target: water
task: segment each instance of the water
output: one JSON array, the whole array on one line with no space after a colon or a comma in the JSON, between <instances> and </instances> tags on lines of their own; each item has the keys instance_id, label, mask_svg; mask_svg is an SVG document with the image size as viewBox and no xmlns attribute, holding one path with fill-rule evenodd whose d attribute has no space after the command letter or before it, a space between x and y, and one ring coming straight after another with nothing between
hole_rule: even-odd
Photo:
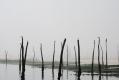
<instances>
[{"instance_id":1,"label":"water","mask_svg":"<svg viewBox=\"0 0 119 80\"><path fill-rule=\"evenodd\" d=\"M47 69L47 67L44 71L44 79L42 79L42 73L40 68L34 68L30 66L26 66L25 80L57 80L58 72L58 71L56 68L54 71L54 77L53 79L52 70L51 69ZM7 68L5 64L0 64L0 80L20 80L19 72L19 68L18 65L7 65ZM75 72L71 71L64 70L63 73L63 77L62 75L61 80L77 80L77 78L75 74ZM119 78L114 76L110 76L106 79L106 78L107 77L103 76L102 75L101 80L107 80L107 79L110 80L118 80ZM92 80L92 77L89 75L82 75L81 78L81 80ZM99 76L97 75L95 75L93 80L99 80Z\"/></svg>"}]
</instances>

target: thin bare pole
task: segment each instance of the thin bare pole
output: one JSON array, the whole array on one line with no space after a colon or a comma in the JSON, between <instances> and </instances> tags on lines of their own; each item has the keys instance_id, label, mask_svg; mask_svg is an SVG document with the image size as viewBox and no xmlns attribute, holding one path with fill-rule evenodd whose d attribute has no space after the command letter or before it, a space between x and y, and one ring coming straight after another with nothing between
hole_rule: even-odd
<instances>
[{"instance_id":1,"label":"thin bare pole","mask_svg":"<svg viewBox=\"0 0 119 80\"><path fill-rule=\"evenodd\" d=\"M81 75L81 71L80 58L80 47L79 40L77 40L78 48L78 80L79 80Z\"/></svg>"},{"instance_id":2,"label":"thin bare pole","mask_svg":"<svg viewBox=\"0 0 119 80\"><path fill-rule=\"evenodd\" d=\"M63 66L64 66L63 61L63 57L62 60L62 69L61 70L62 72L61 72L63 76ZM62 49L62 41L61 43L61 51Z\"/></svg>"},{"instance_id":3,"label":"thin bare pole","mask_svg":"<svg viewBox=\"0 0 119 80\"><path fill-rule=\"evenodd\" d=\"M42 50L42 42L40 45L41 54L42 64L42 79L44 79L44 62Z\"/></svg>"},{"instance_id":4,"label":"thin bare pole","mask_svg":"<svg viewBox=\"0 0 119 80\"><path fill-rule=\"evenodd\" d=\"M104 54L103 51L102 46L100 45L102 53L102 68L104 68L104 64L103 55Z\"/></svg>"},{"instance_id":5,"label":"thin bare pole","mask_svg":"<svg viewBox=\"0 0 119 80\"><path fill-rule=\"evenodd\" d=\"M22 50L21 53L22 51L21 57L22 55L22 69L21 80L25 80L25 67L27 54L28 42L27 40L27 43L26 48L24 53L24 51L23 38L22 36L21 50Z\"/></svg>"},{"instance_id":6,"label":"thin bare pole","mask_svg":"<svg viewBox=\"0 0 119 80\"><path fill-rule=\"evenodd\" d=\"M23 42L23 38L22 36L22 41L21 45L22 51L22 75L23 73L24 67L23 69L24 61L24 47Z\"/></svg>"},{"instance_id":7,"label":"thin bare pole","mask_svg":"<svg viewBox=\"0 0 119 80\"><path fill-rule=\"evenodd\" d=\"M97 38L99 39L98 46L98 65L99 71L99 75L101 75L101 70L100 57L100 37Z\"/></svg>"},{"instance_id":8,"label":"thin bare pole","mask_svg":"<svg viewBox=\"0 0 119 80\"><path fill-rule=\"evenodd\" d=\"M64 48L66 42L66 38L65 37L62 47L60 57L59 69L58 74L58 80L60 80L60 78L62 74L61 73L62 64L63 60L62 62L63 58L63 54Z\"/></svg>"},{"instance_id":9,"label":"thin bare pole","mask_svg":"<svg viewBox=\"0 0 119 80\"><path fill-rule=\"evenodd\" d=\"M20 46L20 50L19 61L19 74L21 74L21 69L22 65L20 64L23 62L21 62L22 50L22 46L21 48ZM19 45L21 46L21 44Z\"/></svg>"},{"instance_id":10,"label":"thin bare pole","mask_svg":"<svg viewBox=\"0 0 119 80\"><path fill-rule=\"evenodd\" d=\"M77 68L77 55L75 45L74 48L75 56L75 60L76 70Z\"/></svg>"},{"instance_id":11,"label":"thin bare pole","mask_svg":"<svg viewBox=\"0 0 119 80\"><path fill-rule=\"evenodd\" d=\"M55 63L54 65L55 53L55 45L56 41L54 41L54 48L53 55L52 66L52 79L54 80L54 69Z\"/></svg>"},{"instance_id":12,"label":"thin bare pole","mask_svg":"<svg viewBox=\"0 0 119 80\"><path fill-rule=\"evenodd\" d=\"M108 68L108 64L107 55L107 37L106 39L106 70Z\"/></svg>"},{"instance_id":13,"label":"thin bare pole","mask_svg":"<svg viewBox=\"0 0 119 80\"><path fill-rule=\"evenodd\" d=\"M106 80L108 80L108 61L107 50L107 37L106 39Z\"/></svg>"},{"instance_id":14,"label":"thin bare pole","mask_svg":"<svg viewBox=\"0 0 119 80\"><path fill-rule=\"evenodd\" d=\"M94 69L94 58L95 46L95 39L94 41L94 45L92 57L92 63L91 74L93 77Z\"/></svg>"},{"instance_id":15,"label":"thin bare pole","mask_svg":"<svg viewBox=\"0 0 119 80\"><path fill-rule=\"evenodd\" d=\"M26 60L27 54L28 44L28 40L27 43L25 51L25 58L24 61L25 59L24 63L25 62L24 66L26 64Z\"/></svg>"},{"instance_id":16,"label":"thin bare pole","mask_svg":"<svg viewBox=\"0 0 119 80\"><path fill-rule=\"evenodd\" d=\"M54 49L53 56L52 67L52 71L54 71L54 64L55 52L55 45L56 41L54 41Z\"/></svg>"}]
</instances>

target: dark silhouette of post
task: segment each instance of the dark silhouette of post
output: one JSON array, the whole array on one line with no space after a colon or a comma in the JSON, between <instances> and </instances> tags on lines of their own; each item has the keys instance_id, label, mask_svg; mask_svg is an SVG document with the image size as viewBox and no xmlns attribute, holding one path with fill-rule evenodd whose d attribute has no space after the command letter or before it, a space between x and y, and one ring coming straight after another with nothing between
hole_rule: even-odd
<instances>
[{"instance_id":1,"label":"dark silhouette of post","mask_svg":"<svg viewBox=\"0 0 119 80\"><path fill-rule=\"evenodd\" d=\"M94 68L94 59L95 47L95 39L94 41L94 45L92 57L92 63L91 74L93 78Z\"/></svg>"},{"instance_id":2,"label":"dark silhouette of post","mask_svg":"<svg viewBox=\"0 0 119 80\"><path fill-rule=\"evenodd\" d=\"M25 74L24 63L24 47L23 42L23 38L22 36L22 41L21 45L22 51L22 69L21 80L25 80L25 75L24 72ZM24 70L24 71L23 72L23 70Z\"/></svg>"},{"instance_id":3,"label":"dark silhouette of post","mask_svg":"<svg viewBox=\"0 0 119 80\"><path fill-rule=\"evenodd\" d=\"M63 60L62 62L63 58L63 54L64 48L66 42L66 38L65 37L62 47L60 57L59 69L58 74L58 80L60 80L62 73L61 75L61 71Z\"/></svg>"},{"instance_id":4,"label":"dark silhouette of post","mask_svg":"<svg viewBox=\"0 0 119 80\"><path fill-rule=\"evenodd\" d=\"M42 50L42 42L40 46L41 53L42 65L42 80L44 77L44 63Z\"/></svg>"},{"instance_id":5,"label":"dark silhouette of post","mask_svg":"<svg viewBox=\"0 0 119 80\"><path fill-rule=\"evenodd\" d=\"M106 67L105 65L106 69L106 80L108 80L108 64L107 53L107 37L106 40Z\"/></svg>"},{"instance_id":6,"label":"dark silhouette of post","mask_svg":"<svg viewBox=\"0 0 119 80\"><path fill-rule=\"evenodd\" d=\"M78 80L80 80L81 73L81 69L80 60L80 47L79 40L77 40L78 48Z\"/></svg>"},{"instance_id":7,"label":"dark silhouette of post","mask_svg":"<svg viewBox=\"0 0 119 80\"><path fill-rule=\"evenodd\" d=\"M101 80L101 75L99 75L99 80Z\"/></svg>"},{"instance_id":8,"label":"dark silhouette of post","mask_svg":"<svg viewBox=\"0 0 119 80\"><path fill-rule=\"evenodd\" d=\"M22 54L22 69L21 80L25 80L25 67L27 54L28 42L27 40L27 43L26 48L24 53L24 51L23 38L22 36L22 41L21 46L22 52L21 50Z\"/></svg>"},{"instance_id":9,"label":"dark silhouette of post","mask_svg":"<svg viewBox=\"0 0 119 80\"><path fill-rule=\"evenodd\" d=\"M52 66L52 70L54 73L54 64L55 52L55 45L56 41L54 41L54 48L53 57Z\"/></svg>"},{"instance_id":10,"label":"dark silhouette of post","mask_svg":"<svg viewBox=\"0 0 119 80\"><path fill-rule=\"evenodd\" d=\"M104 64L103 55L104 54L103 51L101 44L100 46L102 53L102 70L104 68Z\"/></svg>"},{"instance_id":11,"label":"dark silhouette of post","mask_svg":"<svg viewBox=\"0 0 119 80\"><path fill-rule=\"evenodd\" d=\"M99 39L98 46L98 65L99 75L101 75L101 70L100 57L100 37L97 38Z\"/></svg>"},{"instance_id":12,"label":"dark silhouette of post","mask_svg":"<svg viewBox=\"0 0 119 80\"><path fill-rule=\"evenodd\" d=\"M52 66L52 79L54 80L54 69L55 63L54 65L55 53L55 45L56 41L54 41L54 48L53 55Z\"/></svg>"},{"instance_id":13,"label":"dark silhouette of post","mask_svg":"<svg viewBox=\"0 0 119 80\"><path fill-rule=\"evenodd\" d=\"M22 54L22 46L21 48L20 46L20 50L19 61L19 75L21 75L21 71L22 65L21 66L22 62L21 59L22 61L22 56L21 58ZM21 46L21 44L19 45Z\"/></svg>"},{"instance_id":14,"label":"dark silhouette of post","mask_svg":"<svg viewBox=\"0 0 119 80\"><path fill-rule=\"evenodd\" d=\"M108 65L107 54L107 37L106 39L106 69L108 69Z\"/></svg>"},{"instance_id":15,"label":"dark silhouette of post","mask_svg":"<svg viewBox=\"0 0 119 80\"><path fill-rule=\"evenodd\" d=\"M61 69L62 76L63 76L63 67L64 67L63 58L62 58L62 69ZM61 50L62 50L62 42L61 42ZM63 77L62 77L63 78Z\"/></svg>"},{"instance_id":16,"label":"dark silhouette of post","mask_svg":"<svg viewBox=\"0 0 119 80\"><path fill-rule=\"evenodd\" d=\"M77 55L75 45L74 47L75 57L75 61L76 69L77 71Z\"/></svg>"},{"instance_id":17,"label":"dark silhouette of post","mask_svg":"<svg viewBox=\"0 0 119 80\"><path fill-rule=\"evenodd\" d=\"M21 54L22 58L22 71L21 76L21 80L25 80L25 75L24 62L24 49L23 40L23 36L22 39L22 44L21 42L22 54L21 52L22 56Z\"/></svg>"}]
</instances>

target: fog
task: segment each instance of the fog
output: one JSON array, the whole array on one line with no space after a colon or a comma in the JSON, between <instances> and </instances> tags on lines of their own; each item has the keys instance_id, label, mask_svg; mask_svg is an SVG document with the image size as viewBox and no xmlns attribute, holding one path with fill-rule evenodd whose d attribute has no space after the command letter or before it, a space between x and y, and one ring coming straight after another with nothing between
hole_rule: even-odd
<instances>
[{"instance_id":1,"label":"fog","mask_svg":"<svg viewBox=\"0 0 119 80\"><path fill-rule=\"evenodd\" d=\"M107 37L108 41L108 58L115 59L116 59L114 62L117 63L117 55L119 40L119 35L118 37L119 31L119 4L118 6L119 2L118 0L58 0L60 1L52 0L0 0L0 58L4 58L5 53L4 55L6 49L8 52L8 56L10 59L14 59L18 58L20 46L21 38L21 36L23 36L25 41L29 40L28 54L28 58L32 58L33 54L33 48L35 48L37 58L41 59L40 58L40 43L44 44L43 45L43 51L44 59L48 61L52 60L53 48L53 43L55 39L56 41L56 55L55 60L59 60L59 56L61 48L61 43L64 39L65 37L67 40L66 45L70 46L69 47L69 56L71 61L74 61L74 49L73 51L74 44L77 48L77 39L81 40L80 41L81 51L81 57L83 60L87 60L91 58L92 54L93 46L93 40L96 40L97 45L98 41L97 37L101 36L101 44L105 52L105 40ZM65 49L64 54L66 51L66 46ZM97 51L96 49L96 53L97 55ZM64 57L66 56L65 53Z\"/></svg>"}]
</instances>

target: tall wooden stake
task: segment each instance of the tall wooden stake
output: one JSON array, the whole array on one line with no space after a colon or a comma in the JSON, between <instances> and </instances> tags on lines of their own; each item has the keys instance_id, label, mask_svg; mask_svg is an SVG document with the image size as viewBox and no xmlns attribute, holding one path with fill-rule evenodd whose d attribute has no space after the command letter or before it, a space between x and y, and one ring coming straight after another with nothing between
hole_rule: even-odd
<instances>
[{"instance_id":1,"label":"tall wooden stake","mask_svg":"<svg viewBox=\"0 0 119 80\"><path fill-rule=\"evenodd\" d=\"M80 58L80 49L79 40L77 40L78 48L78 78L79 80L81 75L81 71Z\"/></svg>"},{"instance_id":2,"label":"tall wooden stake","mask_svg":"<svg viewBox=\"0 0 119 80\"><path fill-rule=\"evenodd\" d=\"M92 57L92 63L91 74L93 77L94 67L94 58L95 46L95 39L94 41L94 45Z\"/></svg>"},{"instance_id":3,"label":"tall wooden stake","mask_svg":"<svg viewBox=\"0 0 119 80\"><path fill-rule=\"evenodd\" d=\"M61 74L62 63L63 61L62 62L63 58L63 54L64 48L66 42L66 38L65 37L62 47L60 57L59 69L58 74L58 80L60 80Z\"/></svg>"}]
</instances>

